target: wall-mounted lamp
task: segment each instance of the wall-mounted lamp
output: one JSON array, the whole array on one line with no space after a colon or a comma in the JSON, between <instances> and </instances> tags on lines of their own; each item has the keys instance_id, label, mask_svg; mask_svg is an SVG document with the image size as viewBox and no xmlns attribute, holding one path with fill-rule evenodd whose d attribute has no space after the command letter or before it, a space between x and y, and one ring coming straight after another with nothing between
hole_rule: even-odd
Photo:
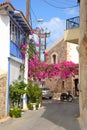
<instances>
[{"instance_id":1,"label":"wall-mounted lamp","mask_svg":"<svg viewBox=\"0 0 87 130\"><path fill-rule=\"evenodd\" d=\"M43 22L43 19L39 18L41 19L37 19L37 22Z\"/></svg>"}]
</instances>

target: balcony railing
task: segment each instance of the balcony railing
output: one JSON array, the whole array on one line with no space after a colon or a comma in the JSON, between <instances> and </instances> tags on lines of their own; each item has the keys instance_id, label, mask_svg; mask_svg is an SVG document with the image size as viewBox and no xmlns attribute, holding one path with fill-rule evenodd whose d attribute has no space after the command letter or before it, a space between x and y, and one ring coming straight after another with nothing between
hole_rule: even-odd
<instances>
[{"instance_id":1,"label":"balcony railing","mask_svg":"<svg viewBox=\"0 0 87 130\"><path fill-rule=\"evenodd\" d=\"M79 16L77 17L71 18L66 20L66 30L74 28L78 28L79 27L79 23L80 19Z\"/></svg>"},{"instance_id":2,"label":"balcony railing","mask_svg":"<svg viewBox=\"0 0 87 130\"><path fill-rule=\"evenodd\" d=\"M23 59L23 57L20 51L20 50L19 46L11 41L10 42L10 54L20 59Z\"/></svg>"}]
</instances>

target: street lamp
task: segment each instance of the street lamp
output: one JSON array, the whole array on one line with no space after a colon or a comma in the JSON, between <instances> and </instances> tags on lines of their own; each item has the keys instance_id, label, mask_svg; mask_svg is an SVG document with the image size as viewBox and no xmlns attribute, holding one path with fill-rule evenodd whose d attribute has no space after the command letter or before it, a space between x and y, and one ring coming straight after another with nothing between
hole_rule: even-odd
<instances>
[{"instance_id":1,"label":"street lamp","mask_svg":"<svg viewBox=\"0 0 87 130\"><path fill-rule=\"evenodd\" d=\"M43 19L41 18L39 18L35 20L31 20L30 23L32 27L32 23L38 22L39 23L43 22Z\"/></svg>"},{"instance_id":2,"label":"street lamp","mask_svg":"<svg viewBox=\"0 0 87 130\"><path fill-rule=\"evenodd\" d=\"M43 22L43 19L39 18L41 19L37 19L37 22Z\"/></svg>"}]
</instances>

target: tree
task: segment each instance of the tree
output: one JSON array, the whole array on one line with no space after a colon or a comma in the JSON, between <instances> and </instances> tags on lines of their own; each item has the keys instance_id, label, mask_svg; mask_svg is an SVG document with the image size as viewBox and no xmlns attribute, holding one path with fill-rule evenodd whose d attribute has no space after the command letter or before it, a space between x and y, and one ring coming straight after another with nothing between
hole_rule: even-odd
<instances>
[{"instance_id":1,"label":"tree","mask_svg":"<svg viewBox=\"0 0 87 130\"><path fill-rule=\"evenodd\" d=\"M29 75L29 79L33 78L35 80L39 80L47 78L51 78L55 76L60 76L60 78L65 78L63 79L69 78L70 74L71 75L74 77L78 72L78 64L73 63L75 62L69 61L64 61L60 63L56 64L48 64L44 62L40 62L38 58L35 56L34 57L31 61L30 59L29 65L29 69L28 73Z\"/></svg>"}]
</instances>

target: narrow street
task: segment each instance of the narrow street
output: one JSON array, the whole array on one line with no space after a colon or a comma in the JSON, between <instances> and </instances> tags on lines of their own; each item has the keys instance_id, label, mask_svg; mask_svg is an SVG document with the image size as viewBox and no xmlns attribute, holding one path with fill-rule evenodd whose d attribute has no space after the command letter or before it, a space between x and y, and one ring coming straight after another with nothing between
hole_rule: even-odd
<instances>
[{"instance_id":1,"label":"narrow street","mask_svg":"<svg viewBox=\"0 0 87 130\"><path fill-rule=\"evenodd\" d=\"M6 130L4 129L9 130L81 130L80 127L78 119L79 115L79 110L78 103L76 102L72 103L66 102L61 102L57 100L43 100L43 107L41 109L34 111L29 111L31 110L24 112L24 113L22 117L17 119L9 119L8 121L1 123L0 124L0 130Z\"/></svg>"}]
</instances>

